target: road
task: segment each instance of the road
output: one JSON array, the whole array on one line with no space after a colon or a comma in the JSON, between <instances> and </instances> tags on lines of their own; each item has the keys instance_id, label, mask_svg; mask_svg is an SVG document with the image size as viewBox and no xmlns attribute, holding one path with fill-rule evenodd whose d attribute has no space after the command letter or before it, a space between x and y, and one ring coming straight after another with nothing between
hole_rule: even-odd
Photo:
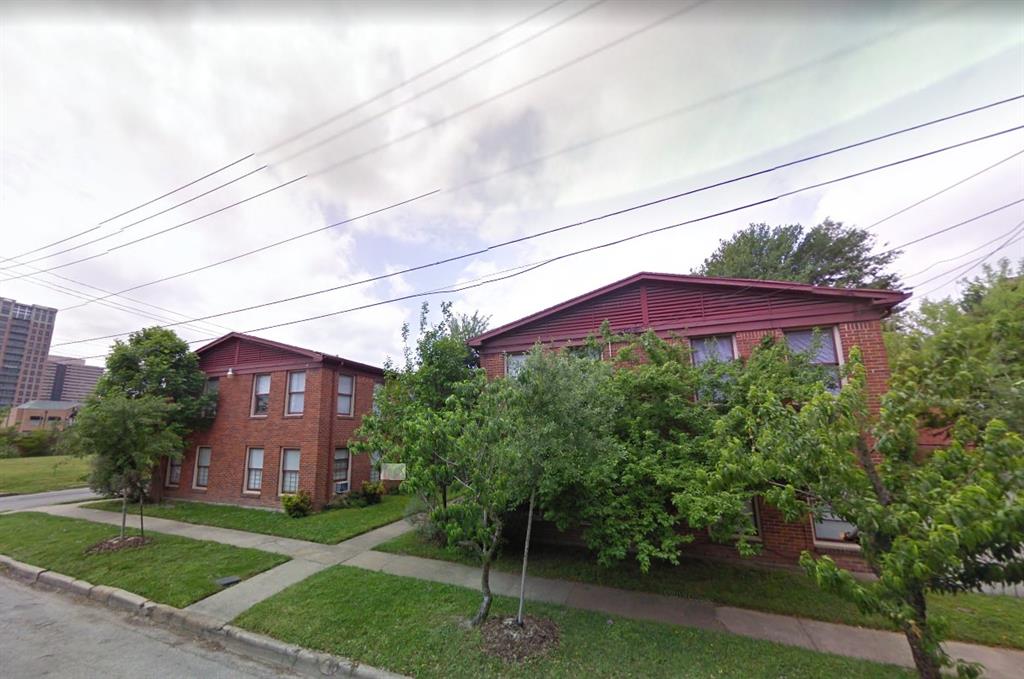
<instances>
[{"instance_id":1,"label":"road","mask_svg":"<svg viewBox=\"0 0 1024 679\"><path fill-rule=\"evenodd\" d=\"M29 509L36 507L69 502L83 501L101 498L88 488L75 488L62 490L20 495L15 495L0 497L0 513L10 511L17 511Z\"/></svg>"},{"instance_id":2,"label":"road","mask_svg":"<svg viewBox=\"0 0 1024 679\"><path fill-rule=\"evenodd\" d=\"M283 676L269 667L219 649L214 645L191 636L133 619L124 614L61 594L32 588L0 575L0 678L13 679L42 677L132 679L145 676L223 678L250 677L267 679Z\"/></svg>"}]
</instances>

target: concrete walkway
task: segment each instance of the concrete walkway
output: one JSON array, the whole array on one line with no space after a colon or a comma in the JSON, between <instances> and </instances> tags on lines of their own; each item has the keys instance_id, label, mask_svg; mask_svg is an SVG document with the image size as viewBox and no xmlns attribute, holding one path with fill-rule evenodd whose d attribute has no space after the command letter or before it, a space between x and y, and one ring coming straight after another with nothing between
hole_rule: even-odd
<instances>
[{"instance_id":1,"label":"concrete walkway","mask_svg":"<svg viewBox=\"0 0 1024 679\"><path fill-rule=\"evenodd\" d=\"M546 578L527 577L527 599L634 619L661 622L740 635L823 652L910 667L914 666L905 638L898 633L824 622L719 605L709 601L639 592ZM405 520L393 523L335 545L330 545L147 517L146 528L158 532L287 554L293 559L187 607L227 623L253 605L329 566L340 564L390 574L472 588L480 586L480 569L448 562L374 551L373 547L412 529ZM1024 652L950 641L945 646L952 656L983 664L991 679L1019 679L1024 662ZM70 505L59 505L35 509L50 514L120 525L120 514ZM492 571L491 586L495 594L516 597L519 591L519 575ZM138 516L132 516L128 525L138 528Z\"/></svg>"},{"instance_id":2,"label":"concrete walkway","mask_svg":"<svg viewBox=\"0 0 1024 679\"><path fill-rule=\"evenodd\" d=\"M910 667L913 661L904 635L886 631L843 625L719 605L708 601L661 595L530 576L527 580L527 599L635 619L655 621L735 634L833 654ZM474 588L480 586L480 569L452 563L370 550L346 561L345 565L391 574ZM952 656L983 664L986 669L985 676L994 679L1019 679L1024 665L1024 652L959 642L949 642L944 645ZM520 575L492 571L491 588L495 594L518 598Z\"/></svg>"}]
</instances>

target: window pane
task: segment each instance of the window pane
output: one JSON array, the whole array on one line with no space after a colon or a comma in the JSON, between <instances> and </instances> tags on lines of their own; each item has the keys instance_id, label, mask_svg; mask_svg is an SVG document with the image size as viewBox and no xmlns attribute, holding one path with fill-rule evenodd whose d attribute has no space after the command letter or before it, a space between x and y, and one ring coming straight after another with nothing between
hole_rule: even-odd
<instances>
[{"instance_id":1,"label":"window pane","mask_svg":"<svg viewBox=\"0 0 1024 679\"><path fill-rule=\"evenodd\" d=\"M339 375L339 389L338 393L341 394L351 395L353 391L353 377L346 375Z\"/></svg>"},{"instance_id":2,"label":"window pane","mask_svg":"<svg viewBox=\"0 0 1024 679\"><path fill-rule=\"evenodd\" d=\"M264 394L262 395L257 395L255 399L254 408L254 414L267 414L269 407L269 395Z\"/></svg>"},{"instance_id":3,"label":"window pane","mask_svg":"<svg viewBox=\"0 0 1024 679\"><path fill-rule=\"evenodd\" d=\"M375 383L373 387L372 402L372 408L373 414L377 415L380 411L380 407L378 399L380 393L385 386L381 383Z\"/></svg>"},{"instance_id":4,"label":"window pane","mask_svg":"<svg viewBox=\"0 0 1024 679\"><path fill-rule=\"evenodd\" d=\"M298 487L298 472L287 471L283 473L282 480L282 493L293 493L297 491Z\"/></svg>"},{"instance_id":5,"label":"window pane","mask_svg":"<svg viewBox=\"0 0 1024 679\"><path fill-rule=\"evenodd\" d=\"M334 462L332 478L335 482L344 482L348 480L349 462L349 451L346 449L336 449L334 453ZM335 492L343 492L336 489Z\"/></svg>"},{"instance_id":6,"label":"window pane","mask_svg":"<svg viewBox=\"0 0 1024 679\"><path fill-rule=\"evenodd\" d=\"M304 393L294 393L289 395L288 408L288 413L293 414L302 413L304 409Z\"/></svg>"},{"instance_id":7,"label":"window pane","mask_svg":"<svg viewBox=\"0 0 1024 679\"><path fill-rule=\"evenodd\" d=\"M213 393L215 394L219 392L219 378L213 377L207 379L205 390L208 393Z\"/></svg>"},{"instance_id":8,"label":"window pane","mask_svg":"<svg viewBox=\"0 0 1024 679\"><path fill-rule=\"evenodd\" d=\"M371 482L376 482L380 481L380 466L379 466L382 456L378 450L370 453L371 468L370 479Z\"/></svg>"},{"instance_id":9,"label":"window pane","mask_svg":"<svg viewBox=\"0 0 1024 679\"><path fill-rule=\"evenodd\" d=\"M208 467L200 467L197 471L196 485L199 487L206 487L208 484L208 474L209 470Z\"/></svg>"},{"instance_id":10,"label":"window pane","mask_svg":"<svg viewBox=\"0 0 1024 679\"><path fill-rule=\"evenodd\" d=\"M211 448L207 447L201 447L198 451L198 466L209 466L210 462L211 452Z\"/></svg>"},{"instance_id":11,"label":"window pane","mask_svg":"<svg viewBox=\"0 0 1024 679\"><path fill-rule=\"evenodd\" d=\"M289 392L303 392L305 385L305 372L294 372L289 374Z\"/></svg>"},{"instance_id":12,"label":"window pane","mask_svg":"<svg viewBox=\"0 0 1024 679\"><path fill-rule=\"evenodd\" d=\"M283 469L287 471L299 471L300 451L296 449L285 449L283 457Z\"/></svg>"},{"instance_id":13,"label":"window pane","mask_svg":"<svg viewBox=\"0 0 1024 679\"><path fill-rule=\"evenodd\" d=\"M520 373L524 366L528 355L524 353L518 353L516 354L506 354L506 375L510 377L515 377Z\"/></svg>"},{"instance_id":14,"label":"window pane","mask_svg":"<svg viewBox=\"0 0 1024 679\"><path fill-rule=\"evenodd\" d=\"M694 363L698 365L713 360L725 362L734 359L732 336L727 335L694 338L691 342Z\"/></svg>"},{"instance_id":15,"label":"window pane","mask_svg":"<svg viewBox=\"0 0 1024 679\"><path fill-rule=\"evenodd\" d=\"M352 413L352 397L348 395L338 395L338 413L348 415Z\"/></svg>"},{"instance_id":16,"label":"window pane","mask_svg":"<svg viewBox=\"0 0 1024 679\"><path fill-rule=\"evenodd\" d=\"M822 514L821 519L815 520L814 525L815 537L819 540L855 543L856 527L852 523L845 521L830 512L827 511Z\"/></svg>"},{"instance_id":17,"label":"window pane","mask_svg":"<svg viewBox=\"0 0 1024 679\"><path fill-rule=\"evenodd\" d=\"M247 488L250 490L260 490L262 481L262 469L250 469L248 473L247 484Z\"/></svg>"},{"instance_id":18,"label":"window pane","mask_svg":"<svg viewBox=\"0 0 1024 679\"><path fill-rule=\"evenodd\" d=\"M796 353L811 353L810 360L816 363L836 364L838 361L832 328L822 328L816 333L810 329L806 330L786 331L785 336L789 348Z\"/></svg>"},{"instance_id":19,"label":"window pane","mask_svg":"<svg viewBox=\"0 0 1024 679\"><path fill-rule=\"evenodd\" d=\"M271 377L270 375L258 375L256 378L256 385L255 392L258 394L269 394Z\"/></svg>"},{"instance_id":20,"label":"window pane","mask_svg":"<svg viewBox=\"0 0 1024 679\"><path fill-rule=\"evenodd\" d=\"M263 449L255 448L249 450L249 467L253 469L263 469L263 461L264 453Z\"/></svg>"}]
</instances>

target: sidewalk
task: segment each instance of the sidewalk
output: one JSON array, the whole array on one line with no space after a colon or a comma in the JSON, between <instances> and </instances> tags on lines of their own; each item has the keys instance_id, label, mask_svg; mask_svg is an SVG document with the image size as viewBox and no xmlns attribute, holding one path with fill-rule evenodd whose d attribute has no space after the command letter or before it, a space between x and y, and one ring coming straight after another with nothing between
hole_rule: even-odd
<instances>
[{"instance_id":1,"label":"sidewalk","mask_svg":"<svg viewBox=\"0 0 1024 679\"><path fill-rule=\"evenodd\" d=\"M537 577L527 577L527 599L629 618L654 621L718 631L839 655L913 667L910 651L903 634L812 620L719 605L709 601L661 595ZM153 531L290 555L292 560L187 607L226 624L253 605L329 566L340 564L384 573L478 589L481 569L448 562L374 551L373 547L412 529L406 521L392 523L335 545L330 545L148 517L145 526ZM945 647L952 656L985 665L985 676L994 679L1017 679L1024 664L1024 652L961 642L946 642ZM34 511L120 526L120 514L68 505L38 508ZM491 587L494 594L515 597L519 594L519 574L491 571ZM129 526L138 528L138 516L130 517Z\"/></svg>"},{"instance_id":2,"label":"sidewalk","mask_svg":"<svg viewBox=\"0 0 1024 679\"><path fill-rule=\"evenodd\" d=\"M661 595L544 578L527 577L527 599L636 619L655 621L729 633L823 652L910 667L914 667L911 654L903 634L824 622L719 605L708 601ZM480 586L480 569L458 564L370 550L350 559L345 565L391 574L474 588ZM984 676L994 679L1019 679L1024 662L1024 652L959 642L946 642L945 647L952 656L983 664L986 669ZM492 571L490 584L494 594L515 597L519 595L519 574Z\"/></svg>"}]
</instances>

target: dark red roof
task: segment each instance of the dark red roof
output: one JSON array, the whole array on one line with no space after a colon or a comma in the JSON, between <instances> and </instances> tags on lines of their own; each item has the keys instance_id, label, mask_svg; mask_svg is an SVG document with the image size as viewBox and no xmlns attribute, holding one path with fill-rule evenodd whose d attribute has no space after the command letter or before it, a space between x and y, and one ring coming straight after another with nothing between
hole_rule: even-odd
<instances>
[{"instance_id":1,"label":"dark red roof","mask_svg":"<svg viewBox=\"0 0 1024 679\"><path fill-rule=\"evenodd\" d=\"M303 356L315 362L324 362L345 365L380 374L384 373L383 369L379 367L308 349L237 332L231 332L197 349L196 353L200 355L231 340L242 340Z\"/></svg>"},{"instance_id":2,"label":"dark red roof","mask_svg":"<svg viewBox=\"0 0 1024 679\"><path fill-rule=\"evenodd\" d=\"M468 340L471 346L478 347L490 340L522 327L638 283L645 282L686 284L692 286L708 286L716 289L735 288L738 292L753 291L809 295L817 298L852 301L863 301L879 309L884 314L910 297L910 292L857 288L841 288L818 286L792 282L733 278L721 278L676 274L641 272L545 309L477 336Z\"/></svg>"}]
</instances>

